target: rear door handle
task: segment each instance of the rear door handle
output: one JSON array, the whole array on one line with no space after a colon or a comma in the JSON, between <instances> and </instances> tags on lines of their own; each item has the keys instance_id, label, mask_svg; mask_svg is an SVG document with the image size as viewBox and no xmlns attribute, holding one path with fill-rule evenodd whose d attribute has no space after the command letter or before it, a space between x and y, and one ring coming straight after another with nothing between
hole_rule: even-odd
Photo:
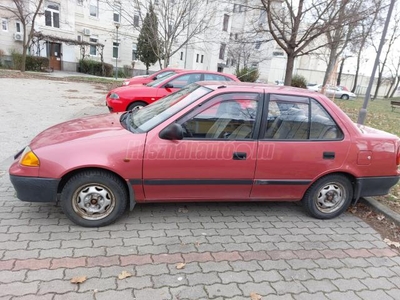
<instances>
[{"instance_id":1,"label":"rear door handle","mask_svg":"<svg viewBox=\"0 0 400 300\"><path fill-rule=\"evenodd\" d=\"M246 160L247 157L247 153L243 152L234 152L233 155L233 160Z\"/></svg>"},{"instance_id":2,"label":"rear door handle","mask_svg":"<svg viewBox=\"0 0 400 300\"><path fill-rule=\"evenodd\" d=\"M335 157L335 152L323 152L323 159L334 159Z\"/></svg>"}]
</instances>

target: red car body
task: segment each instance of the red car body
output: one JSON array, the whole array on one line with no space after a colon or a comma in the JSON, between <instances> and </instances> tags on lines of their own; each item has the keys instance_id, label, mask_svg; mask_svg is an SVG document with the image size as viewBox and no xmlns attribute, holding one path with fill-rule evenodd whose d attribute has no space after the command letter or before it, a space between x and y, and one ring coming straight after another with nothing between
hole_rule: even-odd
<instances>
[{"instance_id":1,"label":"red car body","mask_svg":"<svg viewBox=\"0 0 400 300\"><path fill-rule=\"evenodd\" d=\"M337 216L360 197L386 194L399 181L400 141L397 136L372 128L355 124L336 104L323 95L302 89L258 84L201 82L193 84L141 110L95 116L69 121L52 127L39 134L22 153L17 154L9 170L11 180L20 199L24 201L55 201L61 194L61 206L71 221L84 226L102 226L114 222L128 204L132 210L135 203L171 201L175 202L206 201L303 201L308 212L315 217L325 219ZM298 114L302 110L310 115ZM117 207L108 214L110 207Z\"/></svg>"},{"instance_id":2,"label":"red car body","mask_svg":"<svg viewBox=\"0 0 400 300\"><path fill-rule=\"evenodd\" d=\"M176 70L177 71L182 69L170 68L166 68L149 75L141 75L135 76L129 79L124 80L123 82L123 86L142 84L144 84L142 85L149 83L154 80L158 79L170 74L174 74Z\"/></svg>"},{"instance_id":3,"label":"red car body","mask_svg":"<svg viewBox=\"0 0 400 300\"><path fill-rule=\"evenodd\" d=\"M108 93L106 97L106 104L111 112L121 112L133 109L136 107L142 107L152 103L167 95L177 91L188 84L198 81L239 81L236 76L217 72L205 71L199 70L195 71L179 70L175 70L174 74L167 75L160 79L152 82L147 85L134 85L115 88Z\"/></svg>"}]
</instances>

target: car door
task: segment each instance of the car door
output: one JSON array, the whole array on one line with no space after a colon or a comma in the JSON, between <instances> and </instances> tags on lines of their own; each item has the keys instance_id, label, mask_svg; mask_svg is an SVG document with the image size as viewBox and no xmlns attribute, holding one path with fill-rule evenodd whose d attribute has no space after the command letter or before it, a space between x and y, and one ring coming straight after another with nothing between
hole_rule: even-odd
<instances>
[{"instance_id":1,"label":"car door","mask_svg":"<svg viewBox=\"0 0 400 300\"><path fill-rule=\"evenodd\" d=\"M158 88L157 94L157 98L159 99L169 94L179 90L180 89L189 84L198 81L200 81L202 77L202 74L198 73L188 73L190 74L185 74L175 77L172 79L166 82L161 86L163 87Z\"/></svg>"},{"instance_id":2,"label":"car door","mask_svg":"<svg viewBox=\"0 0 400 300\"><path fill-rule=\"evenodd\" d=\"M255 136L259 127L258 113L261 95L257 93L229 93L215 96L177 120L175 121L185 129L184 139L180 140L166 140L159 137L159 132L171 123L171 120L149 132L144 153L143 176L144 189L146 200L151 201L172 199L193 200L221 200L248 199L252 187L256 162L257 146Z\"/></svg>"},{"instance_id":3,"label":"car door","mask_svg":"<svg viewBox=\"0 0 400 300\"><path fill-rule=\"evenodd\" d=\"M346 158L350 145L350 140L344 128L340 128L332 117L322 105L314 99L302 96L296 96L269 94L268 114L261 126L262 128L257 155L257 162L254 186L251 194L251 198L258 198L274 200L300 200L309 186L316 178L340 168Z\"/></svg>"}]
</instances>

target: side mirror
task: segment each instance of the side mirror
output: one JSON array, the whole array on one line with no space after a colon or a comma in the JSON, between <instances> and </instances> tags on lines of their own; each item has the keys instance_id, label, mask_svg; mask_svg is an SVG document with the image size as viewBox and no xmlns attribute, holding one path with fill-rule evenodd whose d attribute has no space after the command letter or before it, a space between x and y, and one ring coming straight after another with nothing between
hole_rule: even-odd
<instances>
[{"instance_id":1,"label":"side mirror","mask_svg":"<svg viewBox=\"0 0 400 300\"><path fill-rule=\"evenodd\" d=\"M172 84L168 83L164 85L164 88L173 88L174 86Z\"/></svg>"},{"instance_id":2,"label":"side mirror","mask_svg":"<svg viewBox=\"0 0 400 300\"><path fill-rule=\"evenodd\" d=\"M159 134L160 139L175 140L182 140L183 138L183 129L181 125L176 123L172 123L172 124L163 129Z\"/></svg>"}]
</instances>

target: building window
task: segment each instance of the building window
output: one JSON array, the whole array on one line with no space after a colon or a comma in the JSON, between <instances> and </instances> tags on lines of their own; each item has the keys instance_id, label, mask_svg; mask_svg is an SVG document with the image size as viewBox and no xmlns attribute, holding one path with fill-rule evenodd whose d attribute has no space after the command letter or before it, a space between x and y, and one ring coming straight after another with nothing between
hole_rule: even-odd
<instances>
[{"instance_id":1,"label":"building window","mask_svg":"<svg viewBox=\"0 0 400 300\"><path fill-rule=\"evenodd\" d=\"M261 43L261 41L256 41L255 44L255 49L260 49Z\"/></svg>"},{"instance_id":2,"label":"building window","mask_svg":"<svg viewBox=\"0 0 400 300\"><path fill-rule=\"evenodd\" d=\"M238 33L235 33L234 39L237 40L238 40L238 35L239 37Z\"/></svg>"},{"instance_id":3,"label":"building window","mask_svg":"<svg viewBox=\"0 0 400 300\"><path fill-rule=\"evenodd\" d=\"M154 5L158 5L159 3L159 1L158 0L154 0Z\"/></svg>"},{"instance_id":4,"label":"building window","mask_svg":"<svg viewBox=\"0 0 400 300\"><path fill-rule=\"evenodd\" d=\"M60 28L59 19L59 13L60 9L58 4L48 4L45 10L45 25L51 27Z\"/></svg>"},{"instance_id":5,"label":"building window","mask_svg":"<svg viewBox=\"0 0 400 300\"><path fill-rule=\"evenodd\" d=\"M138 44L134 43L132 45L132 61L134 61L138 60L137 53L137 45Z\"/></svg>"},{"instance_id":6,"label":"building window","mask_svg":"<svg viewBox=\"0 0 400 300\"><path fill-rule=\"evenodd\" d=\"M200 62L199 61L199 54L197 54L196 57L196 63Z\"/></svg>"},{"instance_id":7,"label":"building window","mask_svg":"<svg viewBox=\"0 0 400 300\"><path fill-rule=\"evenodd\" d=\"M266 10L262 10L260 13L259 20L259 24L261 25L265 23L266 22L266 18L267 14L266 15Z\"/></svg>"},{"instance_id":8,"label":"building window","mask_svg":"<svg viewBox=\"0 0 400 300\"><path fill-rule=\"evenodd\" d=\"M183 52L180 52L180 59L182 62L183 58Z\"/></svg>"},{"instance_id":9,"label":"building window","mask_svg":"<svg viewBox=\"0 0 400 300\"><path fill-rule=\"evenodd\" d=\"M99 17L99 0L90 0L90 16L97 17Z\"/></svg>"},{"instance_id":10,"label":"building window","mask_svg":"<svg viewBox=\"0 0 400 300\"><path fill-rule=\"evenodd\" d=\"M4 31L8 31L8 20L6 19L2 19L2 30Z\"/></svg>"},{"instance_id":11,"label":"building window","mask_svg":"<svg viewBox=\"0 0 400 300\"><path fill-rule=\"evenodd\" d=\"M16 23L16 32L18 33L22 33L22 27L20 22L18 20Z\"/></svg>"},{"instance_id":12,"label":"building window","mask_svg":"<svg viewBox=\"0 0 400 300\"><path fill-rule=\"evenodd\" d=\"M83 0L76 0L77 5L82 6L83 4Z\"/></svg>"},{"instance_id":13,"label":"building window","mask_svg":"<svg viewBox=\"0 0 400 300\"><path fill-rule=\"evenodd\" d=\"M90 45L90 55L95 56L97 55L97 46L95 45ZM98 39L96 38L91 38L88 40L92 43L97 43L98 41Z\"/></svg>"},{"instance_id":14,"label":"building window","mask_svg":"<svg viewBox=\"0 0 400 300\"><path fill-rule=\"evenodd\" d=\"M138 27L139 25L139 15L137 14L135 14L133 18L133 23L134 27Z\"/></svg>"},{"instance_id":15,"label":"building window","mask_svg":"<svg viewBox=\"0 0 400 300\"><path fill-rule=\"evenodd\" d=\"M238 4L234 4L233 9L233 11L234 13L238 11Z\"/></svg>"},{"instance_id":16,"label":"building window","mask_svg":"<svg viewBox=\"0 0 400 300\"><path fill-rule=\"evenodd\" d=\"M220 47L219 55L219 59L223 59L222 60L224 59L226 44L224 43L222 43Z\"/></svg>"},{"instance_id":17,"label":"building window","mask_svg":"<svg viewBox=\"0 0 400 300\"><path fill-rule=\"evenodd\" d=\"M223 31L228 31L229 17L229 15L225 14L224 13L223 26Z\"/></svg>"},{"instance_id":18,"label":"building window","mask_svg":"<svg viewBox=\"0 0 400 300\"><path fill-rule=\"evenodd\" d=\"M117 4L114 6L113 21L116 23L120 23L121 21L120 22L121 14L121 6Z\"/></svg>"},{"instance_id":19,"label":"building window","mask_svg":"<svg viewBox=\"0 0 400 300\"><path fill-rule=\"evenodd\" d=\"M204 55L201 55L201 61L199 62L203 63L204 57Z\"/></svg>"},{"instance_id":20,"label":"building window","mask_svg":"<svg viewBox=\"0 0 400 300\"><path fill-rule=\"evenodd\" d=\"M117 58L115 59L119 58L119 43L117 42L113 42L113 58Z\"/></svg>"}]
</instances>

